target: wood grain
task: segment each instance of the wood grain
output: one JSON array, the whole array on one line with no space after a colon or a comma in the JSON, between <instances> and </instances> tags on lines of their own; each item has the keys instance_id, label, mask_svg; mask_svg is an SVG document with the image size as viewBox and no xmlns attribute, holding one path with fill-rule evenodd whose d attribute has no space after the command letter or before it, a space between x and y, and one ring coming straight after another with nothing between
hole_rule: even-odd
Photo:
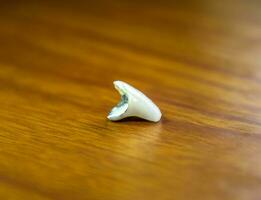
<instances>
[{"instance_id":1,"label":"wood grain","mask_svg":"<svg viewBox=\"0 0 261 200\"><path fill-rule=\"evenodd\" d=\"M186 200L190 199L207 200L257 200L261 198L261 24L260 1L229 0L225 1L116 1L24 1L1 1L0 16L0 199L17 200L24 199L135 200ZM155 124L140 120L130 120L114 123L106 119L107 114L120 98L112 84L112 80L123 80L140 89L157 103L163 112L163 120Z\"/></svg>"}]
</instances>

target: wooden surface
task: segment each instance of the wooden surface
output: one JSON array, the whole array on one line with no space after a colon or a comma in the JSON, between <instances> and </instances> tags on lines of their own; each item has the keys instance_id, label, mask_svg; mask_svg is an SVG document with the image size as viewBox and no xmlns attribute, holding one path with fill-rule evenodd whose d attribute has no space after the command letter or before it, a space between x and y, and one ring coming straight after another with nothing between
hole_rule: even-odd
<instances>
[{"instance_id":1,"label":"wooden surface","mask_svg":"<svg viewBox=\"0 0 261 200\"><path fill-rule=\"evenodd\" d=\"M0 199L7 200L51 199L108 200L190 200L261 200L261 20L261 1L176 1L111 1L55 2L50 0L41 2L31 1L1 1L0 14ZM143 121L125 121L117 123L110 122L106 118L108 112L119 100L119 96L112 84L112 80L123 80L138 88L150 97L161 108L163 115L162 121L156 124Z\"/></svg>"}]
</instances>

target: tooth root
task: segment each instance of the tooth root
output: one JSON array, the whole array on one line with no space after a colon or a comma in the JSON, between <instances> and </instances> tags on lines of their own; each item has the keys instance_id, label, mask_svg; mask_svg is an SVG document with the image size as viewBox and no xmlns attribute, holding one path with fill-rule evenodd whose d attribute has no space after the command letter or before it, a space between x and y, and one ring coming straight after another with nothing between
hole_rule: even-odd
<instances>
[{"instance_id":1,"label":"tooth root","mask_svg":"<svg viewBox=\"0 0 261 200\"><path fill-rule=\"evenodd\" d=\"M114 85L116 89L117 89L121 96L121 100L118 105L114 107L111 111L108 116L108 119L112 121L117 121L127 117L131 117L133 116L141 118L150 121L154 122L158 122L161 118L162 115L160 109L147 97L141 92L130 85L122 81L114 81Z\"/></svg>"}]
</instances>

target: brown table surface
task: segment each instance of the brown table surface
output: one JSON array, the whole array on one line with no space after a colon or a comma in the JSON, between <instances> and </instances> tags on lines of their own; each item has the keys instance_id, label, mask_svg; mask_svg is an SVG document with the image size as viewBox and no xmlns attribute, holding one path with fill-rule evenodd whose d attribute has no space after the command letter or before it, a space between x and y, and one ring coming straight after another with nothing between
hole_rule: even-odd
<instances>
[{"instance_id":1,"label":"brown table surface","mask_svg":"<svg viewBox=\"0 0 261 200\"><path fill-rule=\"evenodd\" d=\"M53 1L2 1L0 9L0 200L57 199L67 200L79 199L102 200L174 200L257 200L261 199L261 1L231 0L215 1L105 1ZM151 98L162 109L163 117L159 123L152 123L140 120L127 120L115 123L107 120L107 113L121 99L111 83L115 80L123 80L138 88Z\"/></svg>"}]
</instances>

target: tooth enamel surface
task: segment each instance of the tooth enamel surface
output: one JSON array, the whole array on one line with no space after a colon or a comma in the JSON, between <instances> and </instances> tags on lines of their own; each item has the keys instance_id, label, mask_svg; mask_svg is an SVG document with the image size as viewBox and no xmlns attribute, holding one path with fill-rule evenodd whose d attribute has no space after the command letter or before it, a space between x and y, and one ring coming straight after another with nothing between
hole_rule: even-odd
<instances>
[{"instance_id":1,"label":"tooth enamel surface","mask_svg":"<svg viewBox=\"0 0 261 200\"><path fill-rule=\"evenodd\" d=\"M149 121L158 122L161 118L162 115L160 109L146 96L141 92L130 85L122 81L114 81L114 85L116 89L120 94L121 96L121 100L118 104L118 105L113 108L109 114L108 117L111 121L115 121L120 120L127 117L131 117L133 116L145 119Z\"/></svg>"}]
</instances>

